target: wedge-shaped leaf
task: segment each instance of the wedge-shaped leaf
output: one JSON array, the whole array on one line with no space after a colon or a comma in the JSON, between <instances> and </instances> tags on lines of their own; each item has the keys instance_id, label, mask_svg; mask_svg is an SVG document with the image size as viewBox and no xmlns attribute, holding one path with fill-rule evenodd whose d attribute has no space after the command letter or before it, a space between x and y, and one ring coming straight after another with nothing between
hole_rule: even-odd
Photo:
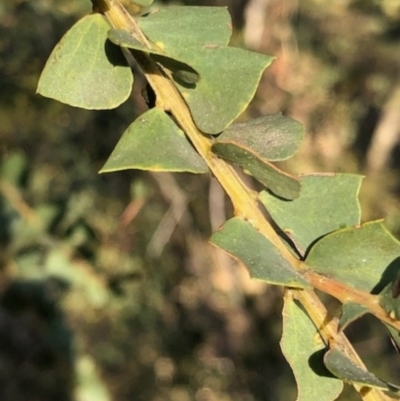
<instances>
[{"instance_id":1,"label":"wedge-shaped leaf","mask_svg":"<svg viewBox=\"0 0 400 401\"><path fill-rule=\"evenodd\" d=\"M102 169L100 173L130 169L135 169L157 171L171 171L180 172L203 173L208 171L207 166L203 160L196 152L188 141L184 134L170 117L163 111L157 108L153 108L140 116L131 124L125 132Z\"/></svg>"},{"instance_id":2,"label":"wedge-shaped leaf","mask_svg":"<svg viewBox=\"0 0 400 401\"><path fill-rule=\"evenodd\" d=\"M170 6L151 13L143 17L138 19L138 24L148 38L168 54L177 54L187 47L210 45L227 46L231 36L232 28L230 15L226 7L208 7L202 6L198 7L174 6Z\"/></svg>"},{"instance_id":3,"label":"wedge-shaped leaf","mask_svg":"<svg viewBox=\"0 0 400 401\"><path fill-rule=\"evenodd\" d=\"M396 393L399 393L400 387L377 378L375 375L361 367L357 366L350 358L341 351L335 348L332 348L324 355L324 362L327 369L336 377L350 383L359 384L365 386L379 389Z\"/></svg>"},{"instance_id":4,"label":"wedge-shaped leaf","mask_svg":"<svg viewBox=\"0 0 400 401\"><path fill-rule=\"evenodd\" d=\"M379 293L395 277L400 268L400 243L386 230L381 221L366 223L360 226L352 227L336 231L324 237L313 246L306 259L307 265L317 272L330 277L364 291ZM365 312L351 304L347 308L346 303L343 307L341 323L342 327Z\"/></svg>"},{"instance_id":5,"label":"wedge-shaped leaf","mask_svg":"<svg viewBox=\"0 0 400 401\"><path fill-rule=\"evenodd\" d=\"M179 55L179 60L186 62L201 75L198 84L192 85L176 81L178 88L188 104L195 122L199 129L208 134L217 134L224 130L245 110L253 97L257 88L263 72L272 62L273 58L266 55L232 47L220 47L212 45L206 45L201 48L196 47L184 49Z\"/></svg>"},{"instance_id":6,"label":"wedge-shaped leaf","mask_svg":"<svg viewBox=\"0 0 400 401\"><path fill-rule=\"evenodd\" d=\"M274 284L302 288L309 287L308 283L281 255L275 247L265 236L261 234L249 223L238 217L229 220L223 225L221 229L213 234L210 240L212 243L245 264L253 278L265 281Z\"/></svg>"},{"instance_id":7,"label":"wedge-shaped leaf","mask_svg":"<svg viewBox=\"0 0 400 401\"><path fill-rule=\"evenodd\" d=\"M170 56L161 49L154 45L151 49L141 43L131 34L128 31L120 29L110 29L108 32L108 39L115 45L152 54L155 61L157 61L174 74L173 78L189 85L196 83L200 78L198 73L187 63L180 58L179 55L175 56Z\"/></svg>"},{"instance_id":8,"label":"wedge-shaped leaf","mask_svg":"<svg viewBox=\"0 0 400 401\"><path fill-rule=\"evenodd\" d=\"M334 232L324 237L314 245L306 259L307 265L319 273L329 276L361 290L378 292L395 277L400 268L400 244L387 230L380 221L366 223L356 227L351 227Z\"/></svg>"},{"instance_id":9,"label":"wedge-shaped leaf","mask_svg":"<svg viewBox=\"0 0 400 401\"><path fill-rule=\"evenodd\" d=\"M300 197L292 201L286 201L278 198L264 191L260 194L260 200L264 204L274 220L283 231L287 233L301 251L305 252L313 242L322 236L339 229L360 224L360 205L357 197L362 178L361 176L346 174L336 174L334 175L310 175L300 177L301 185Z\"/></svg>"},{"instance_id":10,"label":"wedge-shaped leaf","mask_svg":"<svg viewBox=\"0 0 400 401\"><path fill-rule=\"evenodd\" d=\"M107 40L108 23L98 14L92 14L78 21L64 36L52 52L41 75L38 85L37 92L44 96L49 97L70 105L87 109L113 109L125 101L131 93L133 76L125 58L119 48Z\"/></svg>"},{"instance_id":11,"label":"wedge-shaped leaf","mask_svg":"<svg viewBox=\"0 0 400 401\"><path fill-rule=\"evenodd\" d=\"M287 199L293 199L299 196L301 186L298 178L283 171L266 160L261 158L252 150L232 144L217 143L212 146L213 152L222 158L238 165L242 167L246 173L250 174L277 196Z\"/></svg>"},{"instance_id":12,"label":"wedge-shaped leaf","mask_svg":"<svg viewBox=\"0 0 400 401\"><path fill-rule=\"evenodd\" d=\"M290 158L298 150L304 135L304 127L298 122L288 117L283 116L280 112L275 114L259 117L245 122L235 123L228 127L216 140L216 146L219 144L231 144L248 150L257 154L260 158L272 161L281 161Z\"/></svg>"},{"instance_id":13,"label":"wedge-shaped leaf","mask_svg":"<svg viewBox=\"0 0 400 401\"><path fill-rule=\"evenodd\" d=\"M313 323L298 303L290 297L287 292L284 298L283 319L283 333L280 345L283 353L285 357L292 369L296 380L298 392L297 401L333 401L341 392L343 388L343 382L335 378L325 367L323 361L324 351L325 347Z\"/></svg>"}]
</instances>

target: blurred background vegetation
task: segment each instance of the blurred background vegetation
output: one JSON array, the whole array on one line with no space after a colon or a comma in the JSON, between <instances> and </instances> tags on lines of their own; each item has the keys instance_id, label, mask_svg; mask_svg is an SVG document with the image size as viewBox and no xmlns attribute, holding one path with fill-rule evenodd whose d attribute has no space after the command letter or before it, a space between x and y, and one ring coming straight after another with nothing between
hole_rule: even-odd
<instances>
[{"instance_id":1,"label":"blurred background vegetation","mask_svg":"<svg viewBox=\"0 0 400 401\"><path fill-rule=\"evenodd\" d=\"M88 111L75 109L34 94L39 75L54 45L78 18L90 11L90 0L3 0L0 4L0 394L1 401L165 401L215 401L295 400L296 392L293 377L279 349L281 301L281 289L250 280L244 268L210 246L206 239L231 214L230 205L217 183L207 176L156 174L132 171L103 175L97 174L128 124L146 108L140 96L143 79L138 79L130 100L114 111ZM235 25L232 43L279 57L264 76L254 101L243 119L280 111L304 123L308 135L296 157L285 165L293 172L338 171L366 174L361 196L364 220L386 217L389 230L400 236L400 139L400 0L209 0L183 2L192 5L229 6ZM400 362L382 326L367 316L346 330L370 368L386 379L399 382ZM357 396L348 387L340 400L357 400Z\"/></svg>"}]
</instances>

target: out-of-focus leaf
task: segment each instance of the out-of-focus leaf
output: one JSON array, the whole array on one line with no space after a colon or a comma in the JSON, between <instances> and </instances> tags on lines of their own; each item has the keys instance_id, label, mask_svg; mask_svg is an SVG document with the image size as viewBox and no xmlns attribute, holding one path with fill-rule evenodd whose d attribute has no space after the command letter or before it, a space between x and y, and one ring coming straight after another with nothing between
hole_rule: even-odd
<instances>
[{"instance_id":1,"label":"out-of-focus leaf","mask_svg":"<svg viewBox=\"0 0 400 401\"><path fill-rule=\"evenodd\" d=\"M204 161L196 152L188 141L183 132L163 110L157 108L153 108L142 115L131 124L125 132L102 169L100 173L130 169L135 169L155 171L171 171L180 172L203 173L207 172L208 168Z\"/></svg>"},{"instance_id":2,"label":"out-of-focus leaf","mask_svg":"<svg viewBox=\"0 0 400 401\"><path fill-rule=\"evenodd\" d=\"M96 364L90 355L81 355L77 361L76 366L76 380L77 380L74 397L78 401L90 401L94 400L99 401L111 401L112 399L108 389L96 367Z\"/></svg>"},{"instance_id":3,"label":"out-of-focus leaf","mask_svg":"<svg viewBox=\"0 0 400 401\"><path fill-rule=\"evenodd\" d=\"M265 236L261 234L249 223L238 217L236 217L227 221L222 228L213 234L210 240L213 244L220 248L246 265L252 277L273 284L284 285L294 287L304 288L309 287L308 282L284 259L276 248Z\"/></svg>"},{"instance_id":4,"label":"out-of-focus leaf","mask_svg":"<svg viewBox=\"0 0 400 401\"><path fill-rule=\"evenodd\" d=\"M362 180L362 176L347 174L336 174L334 175L310 175L300 177L301 187L300 197L292 201L286 201L278 198L264 191L260 194L260 200L264 204L274 220L283 231L289 234L299 248L304 252L318 238L333 231L343 228L360 224L360 206L357 196Z\"/></svg>"},{"instance_id":5,"label":"out-of-focus leaf","mask_svg":"<svg viewBox=\"0 0 400 401\"><path fill-rule=\"evenodd\" d=\"M313 323L298 303L286 294L284 298L283 319L283 332L280 345L284 355L292 369L296 380L298 392L297 401L331 401L337 398L343 388L343 382L333 377L325 367L323 361L323 355L325 347Z\"/></svg>"},{"instance_id":6,"label":"out-of-focus leaf","mask_svg":"<svg viewBox=\"0 0 400 401\"><path fill-rule=\"evenodd\" d=\"M377 378L374 374L358 366L346 355L341 351L335 348L328 350L324 357L324 361L325 365L330 372L337 377L349 383L353 383L396 393L400 393L400 387Z\"/></svg>"},{"instance_id":7,"label":"out-of-focus leaf","mask_svg":"<svg viewBox=\"0 0 400 401\"><path fill-rule=\"evenodd\" d=\"M106 287L102 285L103 283L98 277L87 272L86 266L82 266L73 260L67 252L61 248L54 247L49 250L46 256L44 267L47 276L54 277L67 283L72 287L84 293L85 296L92 305L96 307L104 306L109 299L109 294Z\"/></svg>"},{"instance_id":8,"label":"out-of-focus leaf","mask_svg":"<svg viewBox=\"0 0 400 401\"><path fill-rule=\"evenodd\" d=\"M92 14L78 21L64 36L52 52L41 75L38 85L37 92L44 96L49 97L70 105L87 109L113 109L125 101L131 93L133 78L132 72L121 50L107 39L107 33L110 27L100 14Z\"/></svg>"},{"instance_id":9,"label":"out-of-focus leaf","mask_svg":"<svg viewBox=\"0 0 400 401\"><path fill-rule=\"evenodd\" d=\"M14 152L2 161L0 168L1 177L9 182L14 185L18 185L27 165L27 161L25 155L21 152Z\"/></svg>"}]
</instances>

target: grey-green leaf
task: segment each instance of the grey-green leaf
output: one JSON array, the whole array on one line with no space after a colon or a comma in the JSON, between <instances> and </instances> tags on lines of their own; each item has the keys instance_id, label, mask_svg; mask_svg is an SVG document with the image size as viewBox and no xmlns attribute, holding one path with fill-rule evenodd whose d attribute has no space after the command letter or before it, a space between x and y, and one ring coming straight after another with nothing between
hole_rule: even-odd
<instances>
[{"instance_id":1,"label":"grey-green leaf","mask_svg":"<svg viewBox=\"0 0 400 401\"><path fill-rule=\"evenodd\" d=\"M249 173L261 183L267 187L274 194L285 199L293 199L299 196L301 185L298 178L281 170L259 155L256 149L245 148L242 144L230 143L226 143L217 141L212 147L213 152L224 159L236 164L243 168L245 172Z\"/></svg>"},{"instance_id":2,"label":"grey-green leaf","mask_svg":"<svg viewBox=\"0 0 400 401\"><path fill-rule=\"evenodd\" d=\"M319 273L333 278L357 289L373 293L378 293L390 282L395 278L400 268L400 244L387 230L380 221L366 223L362 225L339 230L325 236L314 245L306 258L306 262L308 266ZM365 312L361 309L345 304L340 326L344 326Z\"/></svg>"},{"instance_id":3,"label":"grey-green leaf","mask_svg":"<svg viewBox=\"0 0 400 401\"><path fill-rule=\"evenodd\" d=\"M309 287L309 283L284 259L276 248L265 236L260 233L249 223L238 217L236 217L227 221L222 228L213 234L209 241L245 264L253 278L269 282L270 284L284 285L292 287L305 288Z\"/></svg>"},{"instance_id":4,"label":"grey-green leaf","mask_svg":"<svg viewBox=\"0 0 400 401\"><path fill-rule=\"evenodd\" d=\"M313 246L306 259L307 265L319 273L336 279L363 291L378 292L396 276L400 268L400 244L387 230L379 220L354 227L351 227L336 231L324 237Z\"/></svg>"},{"instance_id":5,"label":"grey-green leaf","mask_svg":"<svg viewBox=\"0 0 400 401\"><path fill-rule=\"evenodd\" d=\"M334 401L343 389L343 382L333 377L325 367L323 361L323 352L325 346L321 339L315 326L308 316L297 302L285 294L284 300L283 317L283 332L280 345L283 353L293 371L296 380L298 392L297 401Z\"/></svg>"},{"instance_id":6,"label":"grey-green leaf","mask_svg":"<svg viewBox=\"0 0 400 401\"><path fill-rule=\"evenodd\" d=\"M190 108L194 121L200 130L209 134L218 134L227 128L247 107L254 95L264 70L272 63L273 57L233 47L220 47L213 45L206 45L200 48L196 47L181 50L179 54L179 59L187 63L200 74L200 81L195 85L187 85L177 82L177 86Z\"/></svg>"},{"instance_id":7,"label":"grey-green leaf","mask_svg":"<svg viewBox=\"0 0 400 401\"><path fill-rule=\"evenodd\" d=\"M107 33L109 26L102 16L98 14L92 14L81 19L68 31L56 46L49 58L41 75L38 85L37 92L46 97L52 98L72 106L88 109L112 109L124 102L129 96L132 89L133 75L129 66L120 49L107 40Z\"/></svg>"},{"instance_id":8,"label":"grey-green leaf","mask_svg":"<svg viewBox=\"0 0 400 401\"><path fill-rule=\"evenodd\" d=\"M358 194L363 176L348 174L335 174L333 175L309 175L300 177L301 187L300 197L292 201L286 201L278 198L264 191L260 194L260 199L267 209L278 226L291 237L301 251L305 252L312 243L322 236L339 229L360 224L360 207L358 199Z\"/></svg>"},{"instance_id":9,"label":"grey-green leaf","mask_svg":"<svg viewBox=\"0 0 400 401\"><path fill-rule=\"evenodd\" d=\"M102 169L100 173L132 169L137 169L155 171L166 171L200 173L204 173L208 171L208 167L189 142L183 132L169 116L162 110L157 108L153 108L140 116L131 124L125 132Z\"/></svg>"},{"instance_id":10,"label":"grey-green leaf","mask_svg":"<svg viewBox=\"0 0 400 401\"><path fill-rule=\"evenodd\" d=\"M217 138L216 143L231 144L235 144L236 146L248 149L257 154L260 158L272 161L281 161L290 158L298 150L304 135L304 127L298 122L288 117L284 116L280 113L263 116L245 122L235 123L230 126Z\"/></svg>"},{"instance_id":11,"label":"grey-green leaf","mask_svg":"<svg viewBox=\"0 0 400 401\"><path fill-rule=\"evenodd\" d=\"M399 393L400 387L377 378L374 374L358 366L346 355L341 351L335 348L332 348L324 355L324 361L325 365L330 372L337 377L349 383L354 383L373 388Z\"/></svg>"}]
</instances>

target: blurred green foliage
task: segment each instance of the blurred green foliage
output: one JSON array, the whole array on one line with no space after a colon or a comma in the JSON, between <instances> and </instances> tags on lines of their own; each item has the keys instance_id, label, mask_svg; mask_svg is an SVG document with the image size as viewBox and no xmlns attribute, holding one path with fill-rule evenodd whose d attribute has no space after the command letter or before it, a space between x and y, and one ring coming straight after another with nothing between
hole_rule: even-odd
<instances>
[{"instance_id":1,"label":"blurred green foliage","mask_svg":"<svg viewBox=\"0 0 400 401\"><path fill-rule=\"evenodd\" d=\"M90 10L90 1L38 0L34 1L4 0L0 5L0 278L0 399L9 401L40 400L92 401L157 400L294 400L293 378L279 349L281 301L279 289L250 281L245 270L206 244L209 235L231 211L217 185L205 177L182 175L151 175L135 171L102 175L97 174L124 130L145 107L140 95L142 83L139 79L131 98L115 111L87 111L75 109L35 95L37 79L54 45L75 21ZM400 235L399 190L399 141L386 151L383 167L375 168L370 162L386 150L371 146L399 81L400 4L399 0L330 2L275 0L268 3L258 36L251 36L258 27L249 12L253 1L190 1L186 4L229 5L238 29L235 42L279 57L263 80L249 116L282 111L305 123L308 139L290 167L295 172L326 170L368 173L362 196L364 219L388 215L388 226ZM348 329L372 370L383 377L396 376L399 368L397 358L382 330L366 318ZM372 362L385 354L387 364ZM346 392L341 399L353 399Z\"/></svg>"}]
</instances>

